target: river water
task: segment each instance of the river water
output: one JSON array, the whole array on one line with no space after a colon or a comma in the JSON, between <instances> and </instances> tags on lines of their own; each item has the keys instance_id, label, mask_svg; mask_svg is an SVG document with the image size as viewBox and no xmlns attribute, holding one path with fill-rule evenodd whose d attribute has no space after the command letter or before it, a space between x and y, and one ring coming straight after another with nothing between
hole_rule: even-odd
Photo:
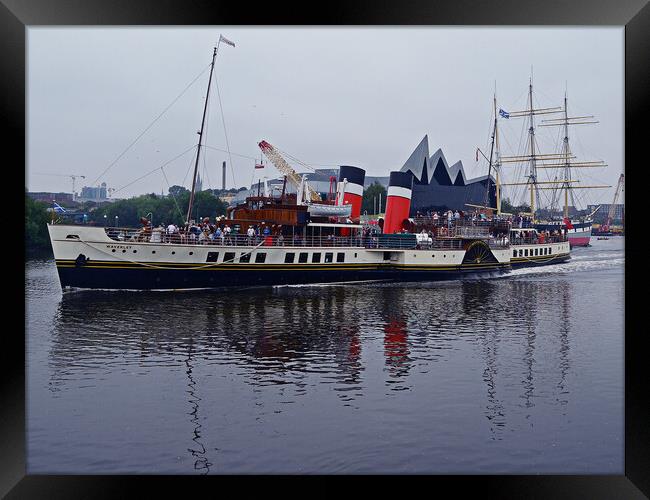
<instances>
[{"instance_id":1,"label":"river water","mask_svg":"<svg viewBox=\"0 0 650 500\"><path fill-rule=\"evenodd\" d=\"M515 270L505 276L429 283L359 284L263 288L225 292L62 292L53 261L33 259L26 262L27 473L36 474L170 473L175 474L266 473L501 473L620 474L624 473L624 241L618 238L592 241L592 247L573 250L570 262L540 268Z\"/></svg>"}]
</instances>

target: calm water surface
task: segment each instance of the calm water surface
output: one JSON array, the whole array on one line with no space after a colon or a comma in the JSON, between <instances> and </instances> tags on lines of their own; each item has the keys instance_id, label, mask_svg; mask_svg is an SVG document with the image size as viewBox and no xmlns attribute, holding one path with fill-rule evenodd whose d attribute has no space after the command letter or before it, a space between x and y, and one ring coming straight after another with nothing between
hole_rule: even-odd
<instances>
[{"instance_id":1,"label":"calm water surface","mask_svg":"<svg viewBox=\"0 0 650 500\"><path fill-rule=\"evenodd\" d=\"M432 283L371 284L277 287L224 292L61 292L53 260L31 260L26 263L27 351L27 470L29 474L50 473L531 473L622 474L624 453L624 395L623 238L593 239L593 247L574 250L571 262L542 268L516 270L506 276Z\"/></svg>"}]
</instances>

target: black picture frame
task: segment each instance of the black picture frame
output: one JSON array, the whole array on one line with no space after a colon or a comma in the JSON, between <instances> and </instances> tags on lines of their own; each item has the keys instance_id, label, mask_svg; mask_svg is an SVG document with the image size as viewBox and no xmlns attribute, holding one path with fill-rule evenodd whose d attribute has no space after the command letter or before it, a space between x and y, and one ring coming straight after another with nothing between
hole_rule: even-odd
<instances>
[{"instance_id":1,"label":"black picture frame","mask_svg":"<svg viewBox=\"0 0 650 500\"><path fill-rule=\"evenodd\" d=\"M646 0L576 0L572 2L536 2L532 0L505 0L498 2L460 0L395 2L329 2L300 8L276 3L253 7L245 3L198 0L112 0L2 0L0 7L1 30L2 102L5 131L5 148L12 149L14 161L6 163L5 172L15 171L16 179L7 182L6 189L12 193L10 206L24 206L24 199L18 188L21 177L16 164L25 164L25 97L26 27L41 25L267 25L271 24L292 25L555 25L562 26L595 25L625 26L625 163L634 166L626 169L625 322L625 474L606 476L432 476L424 481L434 480L434 487L451 486L457 492L473 491L487 497L512 498L641 498L650 495L649 453L650 415L646 384L644 338L648 331L644 324L643 290L634 290L634 283L643 285L643 238L641 216L645 209L639 205L643 195L636 193L641 187L646 145L647 113L650 90L650 6ZM0 494L9 498L131 497L134 485L170 491L170 479L184 483L189 477L146 476L125 478L118 476L25 476L26 454L25 421L25 339L16 328L4 326L2 352L4 375L1 381ZM24 299L17 293L5 294L6 316L18 317L17 311L26 312ZM4 245L10 269L19 268L10 262L15 241L12 237ZM190 490L184 489L184 494L197 494L195 482ZM24 275L18 269L15 280L24 282ZM199 486L214 488L214 483L203 483Z\"/></svg>"}]
</instances>

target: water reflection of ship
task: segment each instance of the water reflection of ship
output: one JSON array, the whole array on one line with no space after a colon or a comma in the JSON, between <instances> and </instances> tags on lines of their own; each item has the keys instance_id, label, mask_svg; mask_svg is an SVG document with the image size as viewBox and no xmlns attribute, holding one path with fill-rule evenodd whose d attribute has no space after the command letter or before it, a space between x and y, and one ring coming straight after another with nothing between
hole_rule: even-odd
<instances>
[{"instance_id":1,"label":"water reflection of ship","mask_svg":"<svg viewBox=\"0 0 650 500\"><path fill-rule=\"evenodd\" d=\"M408 341L407 318L403 308L404 304L404 288L400 287L392 287L385 290L383 297L383 315L385 323L383 328L384 332L384 351L386 367L391 378L400 380L408 375L411 363L410 362Z\"/></svg>"},{"instance_id":2,"label":"water reflection of ship","mask_svg":"<svg viewBox=\"0 0 650 500\"><path fill-rule=\"evenodd\" d=\"M296 375L312 372L317 364L328 362L333 357L336 363L328 364L328 369L335 369L341 375L335 379L344 384L358 384L362 367L360 363L361 349L358 320L352 312L358 293L347 287L329 287L322 289L284 289L265 292L261 290L241 301L224 301L215 296L215 306L206 308L206 318L217 346L247 357L261 374L290 372ZM263 383L284 383L280 377L266 377Z\"/></svg>"},{"instance_id":3,"label":"water reflection of ship","mask_svg":"<svg viewBox=\"0 0 650 500\"><path fill-rule=\"evenodd\" d=\"M189 381L187 392L191 398L188 401L192 407L192 411L188 414L192 417L190 421L194 426L192 441L196 444L196 447L188 448L188 450L195 459L194 466L195 470L201 471L204 475L209 473L210 468L213 464L208 460L206 448L201 439L201 430L202 426L199 417L199 402L203 399L198 396L197 392L196 382L192 374L193 370L192 362L192 343L188 343L188 350L187 359L185 360L186 372Z\"/></svg>"},{"instance_id":4,"label":"water reflection of ship","mask_svg":"<svg viewBox=\"0 0 650 500\"><path fill-rule=\"evenodd\" d=\"M569 349L571 284L565 281L553 284L553 295L547 296L544 292L548 290L541 284L522 281L509 282L505 292L501 290L504 300L500 307L508 314L513 316L505 322L518 318L521 325L520 333L524 335L523 340L524 351L522 360L524 368L522 383L523 391L521 397L524 401L524 408L529 409L534 407L533 399L536 395L535 378L535 367L537 360L535 355L538 327L538 306L541 301L558 305L559 336L558 371L560 379L556 385L557 393L555 400L562 408L568 403L567 375L570 369ZM490 429L495 440L500 440L507 423L507 416L503 399L498 394L499 369L508 369L508 363L500 362L499 346L501 342L498 323L482 329L479 338L485 365L483 379L486 385L487 399L485 415L490 423ZM471 282L464 287L464 303L468 305L477 304L477 298L481 302L486 298L484 294L488 288L473 286ZM528 412L524 418L529 419L532 413ZM520 297L526 297L527 301L521 301Z\"/></svg>"}]
</instances>

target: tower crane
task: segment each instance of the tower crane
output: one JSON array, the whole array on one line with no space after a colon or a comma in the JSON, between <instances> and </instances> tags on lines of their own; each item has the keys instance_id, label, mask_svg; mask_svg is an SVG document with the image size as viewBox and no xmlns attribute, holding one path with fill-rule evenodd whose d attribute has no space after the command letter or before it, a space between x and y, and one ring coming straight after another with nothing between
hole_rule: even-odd
<instances>
[{"instance_id":1,"label":"tower crane","mask_svg":"<svg viewBox=\"0 0 650 500\"><path fill-rule=\"evenodd\" d=\"M619 197L620 192L623 190L624 174L621 174L619 178L617 186L612 204L610 206L607 217L605 226L601 229L606 232L609 231L611 223L612 223L615 211L615 207Z\"/></svg>"},{"instance_id":2,"label":"tower crane","mask_svg":"<svg viewBox=\"0 0 650 500\"><path fill-rule=\"evenodd\" d=\"M85 179L85 175L71 174L65 174L43 173L37 173L35 174L42 175L48 175L55 176L68 177L72 179L72 191L73 201L75 198L75 182L77 178L80 178Z\"/></svg>"},{"instance_id":3,"label":"tower crane","mask_svg":"<svg viewBox=\"0 0 650 500\"><path fill-rule=\"evenodd\" d=\"M300 186L304 183L311 202L321 202L322 200L320 195L288 164L276 149L266 141L262 140L258 145L262 151L278 170L284 174L295 185L299 192L301 192ZM300 198L297 203L300 203Z\"/></svg>"}]
</instances>

